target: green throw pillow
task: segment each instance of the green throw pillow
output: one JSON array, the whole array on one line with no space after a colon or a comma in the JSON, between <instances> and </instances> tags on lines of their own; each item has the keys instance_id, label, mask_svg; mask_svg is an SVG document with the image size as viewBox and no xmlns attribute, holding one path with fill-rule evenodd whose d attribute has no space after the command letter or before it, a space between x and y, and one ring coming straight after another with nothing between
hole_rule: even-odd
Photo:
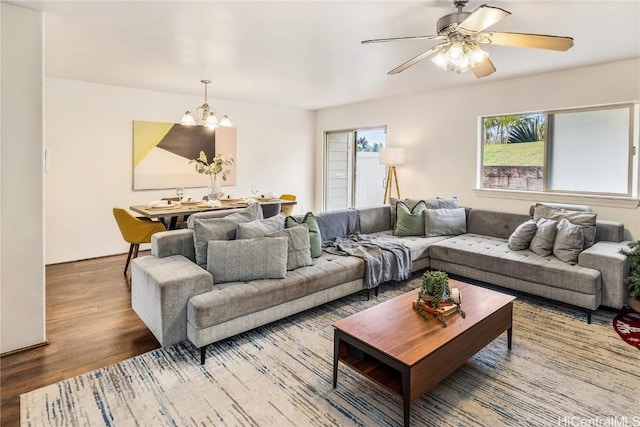
<instances>
[{"instance_id":1,"label":"green throw pillow","mask_svg":"<svg viewBox=\"0 0 640 427\"><path fill-rule=\"evenodd\" d=\"M311 256L314 258L320 257L322 250L322 239L318 223L312 212L307 212L301 221L298 221L294 216L288 216L285 220L285 228L291 228L303 224L307 224L309 231L309 235Z\"/></svg>"},{"instance_id":2,"label":"green throw pillow","mask_svg":"<svg viewBox=\"0 0 640 427\"><path fill-rule=\"evenodd\" d=\"M393 231L393 235L398 236L425 236L425 218L424 213L427 208L425 202L421 200L411 209L403 202L399 200L396 204L396 223Z\"/></svg>"}]
</instances>

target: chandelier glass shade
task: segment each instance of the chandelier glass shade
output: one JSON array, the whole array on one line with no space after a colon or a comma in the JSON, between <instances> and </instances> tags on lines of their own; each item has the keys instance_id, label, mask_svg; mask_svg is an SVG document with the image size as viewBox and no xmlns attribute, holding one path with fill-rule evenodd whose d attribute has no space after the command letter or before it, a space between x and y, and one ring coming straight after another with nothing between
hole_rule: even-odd
<instances>
[{"instance_id":1,"label":"chandelier glass shade","mask_svg":"<svg viewBox=\"0 0 640 427\"><path fill-rule=\"evenodd\" d=\"M231 121L226 114L220 121L216 116L215 110L211 108L207 102L207 85L212 82L209 80L200 80L205 86L204 103L195 109L195 116L190 111L186 111L181 120L180 124L188 126L202 125L214 130L217 126L232 127Z\"/></svg>"},{"instance_id":2,"label":"chandelier glass shade","mask_svg":"<svg viewBox=\"0 0 640 427\"><path fill-rule=\"evenodd\" d=\"M489 54L481 49L476 41L455 40L442 46L438 54L430 60L445 70L451 70L459 73L467 71L479 65L488 58Z\"/></svg>"}]
</instances>

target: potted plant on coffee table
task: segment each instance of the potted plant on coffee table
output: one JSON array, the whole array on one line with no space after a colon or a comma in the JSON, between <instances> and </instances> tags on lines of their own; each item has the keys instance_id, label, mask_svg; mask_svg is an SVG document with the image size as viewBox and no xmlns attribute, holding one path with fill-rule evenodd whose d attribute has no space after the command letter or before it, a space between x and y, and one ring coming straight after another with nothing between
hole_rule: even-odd
<instances>
[{"instance_id":1,"label":"potted plant on coffee table","mask_svg":"<svg viewBox=\"0 0 640 427\"><path fill-rule=\"evenodd\" d=\"M625 280L625 284L627 284L629 292L629 298L627 303L635 312L640 312L640 240L628 243L629 250L621 249L620 253L626 255L630 263L631 268L629 276Z\"/></svg>"},{"instance_id":2,"label":"potted plant on coffee table","mask_svg":"<svg viewBox=\"0 0 640 427\"><path fill-rule=\"evenodd\" d=\"M431 314L446 327L447 323L444 317L443 303L449 306L454 305L456 311L460 313L463 318L465 314L458 302L454 302L451 298L451 291L448 282L448 276L445 272L439 271L428 271L423 274L422 286L418 292L417 301L413 304L415 309L427 320L429 312Z\"/></svg>"}]
</instances>

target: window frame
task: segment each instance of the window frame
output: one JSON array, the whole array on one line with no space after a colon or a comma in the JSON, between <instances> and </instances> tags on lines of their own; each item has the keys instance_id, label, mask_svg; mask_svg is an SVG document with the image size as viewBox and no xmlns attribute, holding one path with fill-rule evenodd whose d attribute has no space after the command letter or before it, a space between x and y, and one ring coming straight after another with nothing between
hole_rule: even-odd
<instances>
[{"instance_id":1,"label":"window frame","mask_svg":"<svg viewBox=\"0 0 640 427\"><path fill-rule=\"evenodd\" d=\"M638 196L638 168L636 156L637 152L638 138L636 127L640 126L639 120L640 102L628 102L548 110L535 110L527 112L481 115L478 120L478 170L475 190L481 193L490 193L506 197L510 195L530 195L534 196L545 195L571 196L589 198L636 200ZM549 188L548 175L550 148L553 143L551 135L554 115L566 113L572 113L602 111L613 109L628 109L629 113L627 181L627 193L601 192L594 192L574 190L562 190ZM483 177L484 171L485 123L485 119L492 117L500 117L513 115L524 116L532 114L543 114L545 118L544 141L543 176L542 191L484 187Z\"/></svg>"}]
</instances>

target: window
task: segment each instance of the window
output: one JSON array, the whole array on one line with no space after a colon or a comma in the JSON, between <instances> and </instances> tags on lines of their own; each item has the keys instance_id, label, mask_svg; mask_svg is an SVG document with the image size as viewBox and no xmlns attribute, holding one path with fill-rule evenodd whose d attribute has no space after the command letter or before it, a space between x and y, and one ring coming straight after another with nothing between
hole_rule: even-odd
<instances>
[{"instance_id":1,"label":"window","mask_svg":"<svg viewBox=\"0 0 640 427\"><path fill-rule=\"evenodd\" d=\"M637 141L638 104L619 104L609 106L484 117L481 118L481 167L479 181L481 188L520 191L528 191L561 193L565 192L612 196L636 196L637 191L633 183L635 165L633 161L634 145Z\"/></svg>"}]
</instances>

